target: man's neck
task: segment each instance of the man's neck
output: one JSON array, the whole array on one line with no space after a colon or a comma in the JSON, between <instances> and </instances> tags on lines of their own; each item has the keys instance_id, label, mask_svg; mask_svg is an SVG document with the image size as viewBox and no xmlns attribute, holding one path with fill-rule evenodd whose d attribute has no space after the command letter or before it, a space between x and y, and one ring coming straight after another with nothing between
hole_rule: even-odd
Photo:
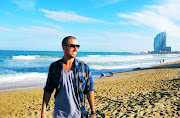
<instances>
[{"instance_id":1,"label":"man's neck","mask_svg":"<svg viewBox=\"0 0 180 118\"><path fill-rule=\"evenodd\" d=\"M63 63L67 65L67 66L71 66L73 64L74 60L74 58L71 58L69 59L65 57L63 57Z\"/></svg>"},{"instance_id":2,"label":"man's neck","mask_svg":"<svg viewBox=\"0 0 180 118\"><path fill-rule=\"evenodd\" d=\"M74 58L68 59L63 57L63 66L66 70L66 71L70 72L69 71L72 67L74 60Z\"/></svg>"}]
</instances>

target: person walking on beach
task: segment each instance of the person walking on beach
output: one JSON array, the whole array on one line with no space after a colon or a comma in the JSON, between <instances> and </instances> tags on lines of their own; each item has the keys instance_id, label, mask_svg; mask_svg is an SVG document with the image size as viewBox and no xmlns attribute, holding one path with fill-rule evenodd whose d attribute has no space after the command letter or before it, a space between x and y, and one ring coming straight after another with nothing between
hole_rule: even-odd
<instances>
[{"instance_id":1,"label":"person walking on beach","mask_svg":"<svg viewBox=\"0 0 180 118\"><path fill-rule=\"evenodd\" d=\"M44 88L43 102L42 107L42 113L40 117L45 118L45 111L51 96L51 94L56 88L56 92L54 96L55 98L55 103L53 115L54 118L60 118L64 117L71 118L86 118L88 117L87 112L85 106L85 95L87 95L91 110L91 118L96 118L95 104L94 93L94 87L93 80L90 73L89 66L85 63L75 58L77 53L80 46L78 43L76 38L72 36L69 36L64 38L62 42L62 46L64 53L64 54L63 58L57 61L52 63L49 68L49 71L47 80L46 84Z\"/></svg>"}]
</instances>

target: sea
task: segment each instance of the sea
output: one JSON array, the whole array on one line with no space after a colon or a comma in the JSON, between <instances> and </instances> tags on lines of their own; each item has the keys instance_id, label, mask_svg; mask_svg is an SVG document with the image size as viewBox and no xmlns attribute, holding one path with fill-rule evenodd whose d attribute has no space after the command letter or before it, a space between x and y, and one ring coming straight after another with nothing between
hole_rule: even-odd
<instances>
[{"instance_id":1,"label":"sea","mask_svg":"<svg viewBox=\"0 0 180 118\"><path fill-rule=\"evenodd\" d=\"M20 89L27 88L42 87L45 85L47 78L49 67L51 63L58 60L63 57L63 52L61 51L27 51L7 50L0 50L0 91ZM77 57L77 59L81 60L88 64L90 68L91 73L94 80L100 77L101 73L104 73L105 75L109 75L109 72L117 73L120 72L129 71L139 67L142 68L146 68L150 67L155 64L160 64L160 60L164 59L164 63L173 62L180 60L180 54L134 54L126 52L78 52Z\"/></svg>"}]
</instances>

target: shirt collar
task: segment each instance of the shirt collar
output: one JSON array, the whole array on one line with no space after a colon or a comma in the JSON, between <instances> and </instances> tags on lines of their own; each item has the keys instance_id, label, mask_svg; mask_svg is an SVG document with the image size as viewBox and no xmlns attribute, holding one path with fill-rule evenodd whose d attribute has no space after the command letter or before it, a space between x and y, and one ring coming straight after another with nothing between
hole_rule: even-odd
<instances>
[{"instance_id":1,"label":"shirt collar","mask_svg":"<svg viewBox=\"0 0 180 118\"><path fill-rule=\"evenodd\" d=\"M78 68L78 64L79 64L77 59L75 57L74 61L75 63L75 67Z\"/></svg>"},{"instance_id":2,"label":"shirt collar","mask_svg":"<svg viewBox=\"0 0 180 118\"><path fill-rule=\"evenodd\" d=\"M74 62L72 63L75 63L75 68L78 68L79 62L78 64L78 59L74 58ZM59 63L62 64L63 64L63 59L64 57L60 59Z\"/></svg>"}]
</instances>

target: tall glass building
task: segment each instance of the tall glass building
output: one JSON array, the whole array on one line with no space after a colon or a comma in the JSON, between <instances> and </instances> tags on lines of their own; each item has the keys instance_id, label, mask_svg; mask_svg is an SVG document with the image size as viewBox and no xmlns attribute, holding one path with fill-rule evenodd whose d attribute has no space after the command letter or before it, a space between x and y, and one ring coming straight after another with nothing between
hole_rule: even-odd
<instances>
[{"instance_id":1,"label":"tall glass building","mask_svg":"<svg viewBox=\"0 0 180 118\"><path fill-rule=\"evenodd\" d=\"M154 51L171 51L171 47L166 47L166 32L162 32L158 34L154 39Z\"/></svg>"}]
</instances>

